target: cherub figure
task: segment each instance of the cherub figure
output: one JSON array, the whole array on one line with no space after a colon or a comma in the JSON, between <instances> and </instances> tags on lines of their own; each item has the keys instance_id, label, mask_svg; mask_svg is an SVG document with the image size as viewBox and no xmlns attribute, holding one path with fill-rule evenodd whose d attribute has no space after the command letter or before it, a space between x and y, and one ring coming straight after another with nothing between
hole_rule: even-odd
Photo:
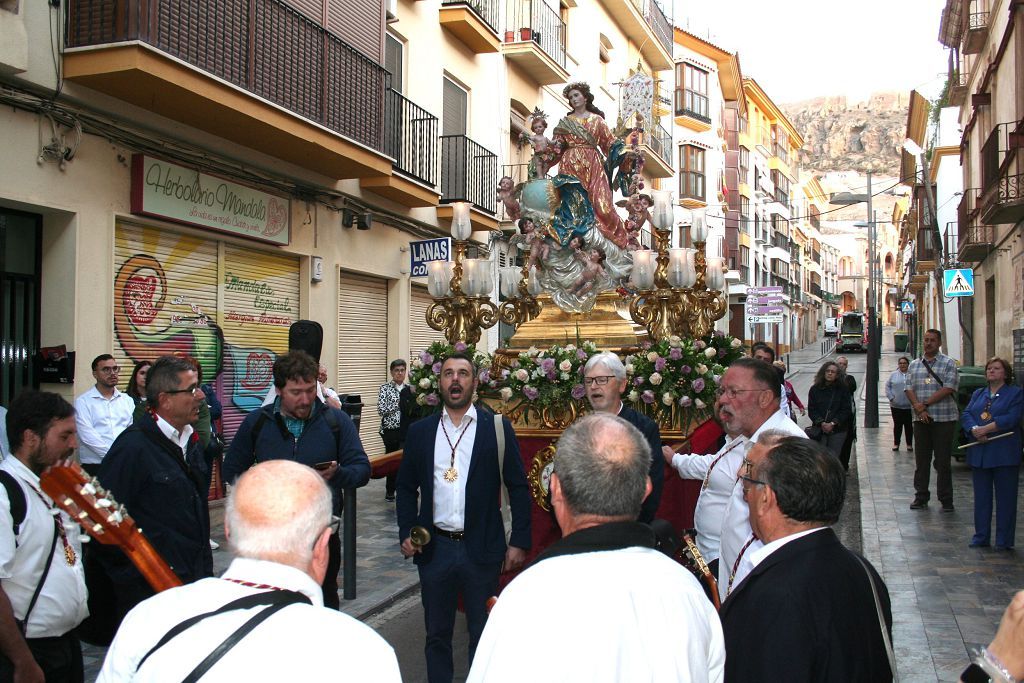
<instances>
[{"instance_id":1,"label":"cherub figure","mask_svg":"<svg viewBox=\"0 0 1024 683\"><path fill-rule=\"evenodd\" d=\"M599 248L592 248L584 255L585 263L584 268L579 279L569 291L577 295L585 295L594 289L599 278L605 275L605 270L603 266L606 256L604 252ZM583 255L582 250L578 254Z\"/></svg>"},{"instance_id":2,"label":"cherub figure","mask_svg":"<svg viewBox=\"0 0 1024 683\"><path fill-rule=\"evenodd\" d=\"M562 149L559 144L548 138L544 134L548 126L546 115L536 107L530 118L530 128L532 135L523 134L522 139L530 144L534 151L534 155L529 164L529 172L532 179L544 178L552 166L556 165L561 155Z\"/></svg>"},{"instance_id":3,"label":"cherub figure","mask_svg":"<svg viewBox=\"0 0 1024 683\"><path fill-rule=\"evenodd\" d=\"M519 202L515 195L515 184L513 180L510 176L504 176L499 180L497 192L497 198L504 206L507 217L511 220L518 220L521 214L521 211Z\"/></svg>"},{"instance_id":4,"label":"cherub figure","mask_svg":"<svg viewBox=\"0 0 1024 683\"><path fill-rule=\"evenodd\" d=\"M543 261L547 259L551 249L561 249L559 245L549 243L537 229L534 220L523 216L518 222L518 226L520 233L518 240L530 248L528 265L526 267L531 268L536 265L543 265Z\"/></svg>"}]
</instances>

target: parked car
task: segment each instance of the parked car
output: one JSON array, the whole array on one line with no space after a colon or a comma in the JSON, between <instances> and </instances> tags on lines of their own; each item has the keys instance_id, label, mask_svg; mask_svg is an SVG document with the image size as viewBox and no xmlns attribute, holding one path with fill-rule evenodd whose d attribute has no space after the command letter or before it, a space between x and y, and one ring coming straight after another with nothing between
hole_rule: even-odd
<instances>
[{"instance_id":1,"label":"parked car","mask_svg":"<svg viewBox=\"0 0 1024 683\"><path fill-rule=\"evenodd\" d=\"M826 317L824 320L824 335L827 337L834 337L838 335L839 327L839 322L837 317Z\"/></svg>"}]
</instances>

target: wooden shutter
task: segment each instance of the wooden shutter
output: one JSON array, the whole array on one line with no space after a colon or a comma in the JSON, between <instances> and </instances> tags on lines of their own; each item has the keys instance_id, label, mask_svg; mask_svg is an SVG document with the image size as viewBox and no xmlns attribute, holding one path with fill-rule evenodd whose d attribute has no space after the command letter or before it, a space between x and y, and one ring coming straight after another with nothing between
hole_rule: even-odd
<instances>
[{"instance_id":1,"label":"wooden shutter","mask_svg":"<svg viewBox=\"0 0 1024 683\"><path fill-rule=\"evenodd\" d=\"M434 301L425 288L413 285L411 289L410 314L410 341L409 360L428 348L434 341L444 341L444 334L429 327L426 322L426 312Z\"/></svg>"},{"instance_id":2,"label":"wooden shutter","mask_svg":"<svg viewBox=\"0 0 1024 683\"><path fill-rule=\"evenodd\" d=\"M382 63L382 44L384 37L385 16L384 3L379 0L327 0L327 28L346 42L370 57L374 62Z\"/></svg>"},{"instance_id":3,"label":"wooden shutter","mask_svg":"<svg viewBox=\"0 0 1024 683\"><path fill-rule=\"evenodd\" d=\"M363 403L359 437L368 456L385 452L379 435L380 419L376 411L379 386L388 380L387 335L387 280L343 272L341 276L338 318L338 375L335 387L339 394L359 394Z\"/></svg>"},{"instance_id":4,"label":"wooden shutter","mask_svg":"<svg viewBox=\"0 0 1024 683\"><path fill-rule=\"evenodd\" d=\"M448 78L443 78L443 110L442 135L465 135L467 131L468 103L468 96L466 91Z\"/></svg>"}]
</instances>

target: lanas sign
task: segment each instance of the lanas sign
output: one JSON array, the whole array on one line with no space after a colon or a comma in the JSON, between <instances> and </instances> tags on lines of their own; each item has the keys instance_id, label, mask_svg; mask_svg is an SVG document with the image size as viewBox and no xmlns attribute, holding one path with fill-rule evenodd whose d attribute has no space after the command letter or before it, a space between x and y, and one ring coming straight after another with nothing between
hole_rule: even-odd
<instances>
[{"instance_id":1,"label":"lanas sign","mask_svg":"<svg viewBox=\"0 0 1024 683\"><path fill-rule=\"evenodd\" d=\"M451 237L446 237L410 242L410 273L412 277L427 277L427 263L431 261L452 261Z\"/></svg>"}]
</instances>

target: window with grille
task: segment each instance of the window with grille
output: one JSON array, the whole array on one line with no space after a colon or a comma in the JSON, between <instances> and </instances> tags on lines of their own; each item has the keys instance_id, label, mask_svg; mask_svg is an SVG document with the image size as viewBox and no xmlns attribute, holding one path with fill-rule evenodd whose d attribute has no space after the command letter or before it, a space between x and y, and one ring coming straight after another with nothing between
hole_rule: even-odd
<instances>
[{"instance_id":1,"label":"window with grille","mask_svg":"<svg viewBox=\"0 0 1024 683\"><path fill-rule=\"evenodd\" d=\"M680 170L679 177L680 185L679 196L704 201L706 196L705 159L705 150L692 145L681 145L680 150Z\"/></svg>"}]
</instances>

